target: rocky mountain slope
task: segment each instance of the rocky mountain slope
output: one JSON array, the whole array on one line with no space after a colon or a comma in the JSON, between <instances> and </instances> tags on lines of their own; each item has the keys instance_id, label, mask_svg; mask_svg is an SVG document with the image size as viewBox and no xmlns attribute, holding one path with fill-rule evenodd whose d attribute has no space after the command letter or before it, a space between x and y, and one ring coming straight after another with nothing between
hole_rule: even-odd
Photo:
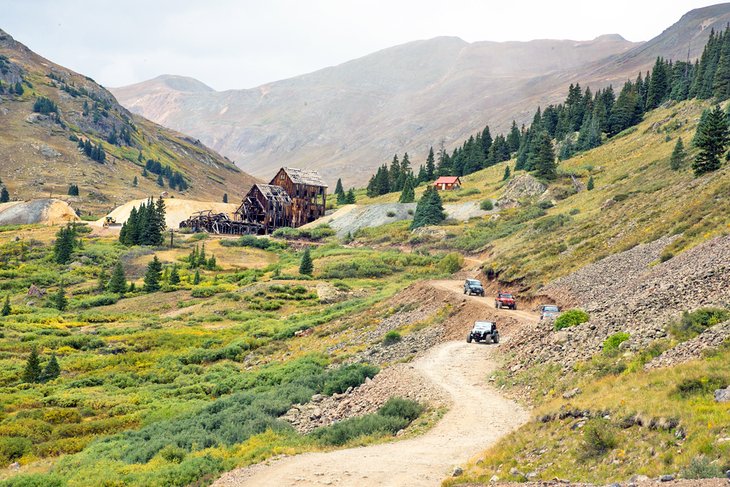
<instances>
[{"instance_id":1,"label":"rocky mountain slope","mask_svg":"<svg viewBox=\"0 0 730 487\"><path fill-rule=\"evenodd\" d=\"M519 123L529 122L536 106L561 101L570 83L588 84L594 89L611 83L618 85L650 67L657 56L685 59L688 46L692 57L698 56L712 28L722 28L730 18L730 4L725 4L691 11L661 35L644 44L631 43L616 35L601 36L591 41L474 42L470 44L454 37L443 37L396 46L341 65L251 89L220 92L206 90L198 83L176 77L165 77L113 90L124 106L151 119L194 136L237 161L243 169L265 178L285 159L288 164L320 169L332 183L341 176L346 185L363 184L378 165L407 150L417 164L423 161L430 145L436 145L443 139L448 147L488 124L499 132L507 129L513 118Z\"/></svg>"},{"instance_id":2,"label":"rocky mountain slope","mask_svg":"<svg viewBox=\"0 0 730 487\"><path fill-rule=\"evenodd\" d=\"M67 198L73 207L85 212L104 212L132 198L144 198L164 191L194 199L220 201L224 193L230 194L233 202L256 180L235 166L232 162L204 146L199 140L162 127L128 111L118 103L112 94L89 78L44 59L0 29L0 126L0 176L12 199L20 200L51 196ZM162 168L169 166L170 174L177 174L185 182L171 185L169 175L163 175L161 188L154 170L143 173L148 160L159 162ZM78 185L80 196L67 197L70 183ZM89 146L88 156L80 146L87 142ZM103 161L99 160L99 146L104 151Z\"/></svg>"}]
</instances>

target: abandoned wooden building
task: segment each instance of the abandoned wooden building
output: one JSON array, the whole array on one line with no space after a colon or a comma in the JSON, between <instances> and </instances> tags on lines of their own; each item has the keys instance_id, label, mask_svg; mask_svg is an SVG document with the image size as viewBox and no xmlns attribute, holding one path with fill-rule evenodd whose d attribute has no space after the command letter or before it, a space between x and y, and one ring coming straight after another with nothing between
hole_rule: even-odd
<instances>
[{"instance_id":1,"label":"abandoned wooden building","mask_svg":"<svg viewBox=\"0 0 730 487\"><path fill-rule=\"evenodd\" d=\"M282 186L291 199L291 221L289 226L298 227L322 217L325 213L327 185L316 170L300 169L283 167L279 170L270 183L270 185Z\"/></svg>"},{"instance_id":2,"label":"abandoned wooden building","mask_svg":"<svg viewBox=\"0 0 730 487\"><path fill-rule=\"evenodd\" d=\"M249 222L256 222L263 225L263 233L271 233L276 228L292 226L292 200L282 186L263 184L254 184L245 197L241 205L235 213L235 219L240 221Z\"/></svg>"}]
</instances>

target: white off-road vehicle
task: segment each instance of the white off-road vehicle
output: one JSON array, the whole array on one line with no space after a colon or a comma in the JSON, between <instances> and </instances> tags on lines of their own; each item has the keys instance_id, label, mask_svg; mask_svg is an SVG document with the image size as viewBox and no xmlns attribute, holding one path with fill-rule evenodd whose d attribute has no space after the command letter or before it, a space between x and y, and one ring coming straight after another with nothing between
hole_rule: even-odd
<instances>
[{"instance_id":1,"label":"white off-road vehicle","mask_svg":"<svg viewBox=\"0 0 730 487\"><path fill-rule=\"evenodd\" d=\"M467 336L467 342L477 341L478 342L482 341L494 343L499 343L499 333L495 322L485 321L477 321Z\"/></svg>"}]
</instances>

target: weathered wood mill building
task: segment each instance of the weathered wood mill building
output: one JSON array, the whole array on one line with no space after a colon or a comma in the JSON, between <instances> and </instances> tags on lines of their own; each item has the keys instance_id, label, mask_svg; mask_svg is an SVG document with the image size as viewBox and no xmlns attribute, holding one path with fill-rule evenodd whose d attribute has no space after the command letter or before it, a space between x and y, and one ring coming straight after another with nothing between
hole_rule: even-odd
<instances>
[{"instance_id":1,"label":"weathered wood mill building","mask_svg":"<svg viewBox=\"0 0 730 487\"><path fill-rule=\"evenodd\" d=\"M322 217L325 213L327 185L316 171L310 170L284 167L279 170L269 184L254 184L231 219L225 214L214 215L210 212L200 212L180 224L180 228L190 228L196 231L207 231L212 233L245 234L259 233L268 234L280 227L298 227Z\"/></svg>"}]
</instances>

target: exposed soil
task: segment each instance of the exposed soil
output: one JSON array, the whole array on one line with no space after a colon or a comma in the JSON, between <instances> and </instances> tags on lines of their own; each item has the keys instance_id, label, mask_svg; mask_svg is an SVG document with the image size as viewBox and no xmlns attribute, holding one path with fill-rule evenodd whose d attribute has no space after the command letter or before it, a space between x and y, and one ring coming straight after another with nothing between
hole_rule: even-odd
<instances>
[{"instance_id":1,"label":"exposed soil","mask_svg":"<svg viewBox=\"0 0 730 487\"><path fill-rule=\"evenodd\" d=\"M31 224L35 224L56 225L79 220L75 212L65 201L54 199L39 199L35 200L20 202L12 202L0 204L0 225Z\"/></svg>"},{"instance_id":2,"label":"exposed soil","mask_svg":"<svg viewBox=\"0 0 730 487\"><path fill-rule=\"evenodd\" d=\"M236 211L238 205L234 204L189 200L174 198L168 198L163 201L165 201L166 211L165 218L168 228L172 228L177 229L181 221L188 219L194 213L200 211L211 210L215 213L228 213L229 215ZM142 204L147 202L146 198L145 199L132 200L116 208L107 215L115 219L119 226L109 227L107 231L117 231L121 229L121 224L125 222L129 217L131 211L134 207L138 207ZM92 224L93 226L102 227L105 218L102 218Z\"/></svg>"}]
</instances>

